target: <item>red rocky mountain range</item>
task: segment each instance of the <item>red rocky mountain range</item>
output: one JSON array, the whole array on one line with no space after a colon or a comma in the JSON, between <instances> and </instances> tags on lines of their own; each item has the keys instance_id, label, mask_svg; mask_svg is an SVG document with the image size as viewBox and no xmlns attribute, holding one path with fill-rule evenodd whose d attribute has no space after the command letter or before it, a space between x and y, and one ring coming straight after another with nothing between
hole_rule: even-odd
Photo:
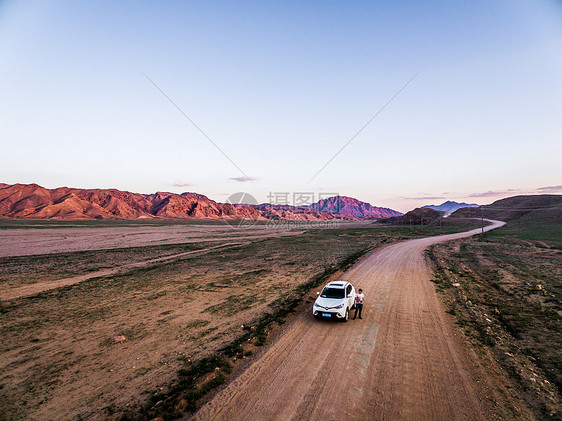
<instances>
[{"instance_id":1,"label":"red rocky mountain range","mask_svg":"<svg viewBox=\"0 0 562 421\"><path fill-rule=\"evenodd\" d=\"M112 189L82 189L63 187L52 189L47 189L36 184L17 184L11 185L0 183L0 217L46 219L135 219L150 218L241 219L274 220L278 219L299 220L351 220L387 214L383 212L376 214L372 209L385 209L373 207L363 202L356 201L360 209L371 209L359 213L348 206L345 211L352 209L353 213L329 211L329 207L315 210L314 205L310 207L301 207L270 205L235 205L216 202L203 195L195 193L186 193L178 194L166 192L159 192L152 194L142 194Z\"/></svg>"}]
</instances>

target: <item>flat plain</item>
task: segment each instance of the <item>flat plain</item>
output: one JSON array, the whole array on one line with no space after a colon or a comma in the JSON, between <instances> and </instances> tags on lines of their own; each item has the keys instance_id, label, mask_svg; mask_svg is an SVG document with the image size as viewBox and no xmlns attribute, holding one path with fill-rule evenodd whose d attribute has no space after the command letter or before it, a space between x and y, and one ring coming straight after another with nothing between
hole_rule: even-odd
<instances>
[{"instance_id":1,"label":"flat plain","mask_svg":"<svg viewBox=\"0 0 562 421\"><path fill-rule=\"evenodd\" d=\"M449 312L489 368L505 375L504 383L510 394L516 398L521 408L528 407L537 419L562 419L562 229L559 213L551 212L556 218L530 215L524 218L508 222L506 226L487 234L482 238L473 238L437 245L428 250L428 256L433 261L436 273L433 280L445 303Z\"/></svg>"},{"instance_id":2,"label":"flat plain","mask_svg":"<svg viewBox=\"0 0 562 421\"><path fill-rule=\"evenodd\" d=\"M124 414L137 414L149 399L165 394L176 379L179 370L229 344L265 314L273 312L289 296L299 297L298 288L328 269L336 267L350 255L394 241L440 233L439 227L427 227L423 230L400 227L383 227L368 223L346 223L320 228L313 224L290 228L259 224L246 228L238 228L222 223L163 222L135 223L120 221L99 222L3 221L0 225L1 254L0 276L0 405L3 419L73 420L118 418ZM446 232L465 229L466 225L452 224L441 228ZM246 357L252 353L253 342L246 351Z\"/></svg>"}]
</instances>

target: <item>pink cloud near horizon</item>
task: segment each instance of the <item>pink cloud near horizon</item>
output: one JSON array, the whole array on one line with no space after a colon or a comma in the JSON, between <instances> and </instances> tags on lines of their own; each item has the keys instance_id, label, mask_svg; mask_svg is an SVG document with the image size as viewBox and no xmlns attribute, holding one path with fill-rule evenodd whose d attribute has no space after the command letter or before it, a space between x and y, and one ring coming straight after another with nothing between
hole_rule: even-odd
<instances>
[{"instance_id":1,"label":"pink cloud near horizon","mask_svg":"<svg viewBox=\"0 0 562 421\"><path fill-rule=\"evenodd\" d=\"M484 198L489 197L495 197L508 194L512 194L521 190L517 189L507 189L509 190L499 191L490 191L478 193L475 193L469 194L468 198L469 197L480 197Z\"/></svg>"},{"instance_id":2,"label":"pink cloud near horizon","mask_svg":"<svg viewBox=\"0 0 562 421\"><path fill-rule=\"evenodd\" d=\"M562 185L559 185L555 186L549 186L537 188L536 191L543 194L546 193L562 193Z\"/></svg>"},{"instance_id":3,"label":"pink cloud near horizon","mask_svg":"<svg viewBox=\"0 0 562 421\"><path fill-rule=\"evenodd\" d=\"M259 179L256 177L245 176L243 177L232 177L228 179L233 180L239 182L256 181Z\"/></svg>"},{"instance_id":4,"label":"pink cloud near horizon","mask_svg":"<svg viewBox=\"0 0 562 421\"><path fill-rule=\"evenodd\" d=\"M448 198L441 196L426 196L424 197L407 197L404 199L409 200L445 200Z\"/></svg>"}]
</instances>

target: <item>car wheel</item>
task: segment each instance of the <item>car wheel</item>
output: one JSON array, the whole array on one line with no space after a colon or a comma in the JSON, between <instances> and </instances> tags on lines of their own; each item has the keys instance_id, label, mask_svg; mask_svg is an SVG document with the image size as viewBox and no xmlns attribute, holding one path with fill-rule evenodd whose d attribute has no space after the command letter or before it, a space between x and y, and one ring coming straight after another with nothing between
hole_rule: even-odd
<instances>
[{"instance_id":1,"label":"car wheel","mask_svg":"<svg viewBox=\"0 0 562 421\"><path fill-rule=\"evenodd\" d=\"M348 321L349 319L349 309L347 308L345 313L345 317L342 320L344 323Z\"/></svg>"}]
</instances>

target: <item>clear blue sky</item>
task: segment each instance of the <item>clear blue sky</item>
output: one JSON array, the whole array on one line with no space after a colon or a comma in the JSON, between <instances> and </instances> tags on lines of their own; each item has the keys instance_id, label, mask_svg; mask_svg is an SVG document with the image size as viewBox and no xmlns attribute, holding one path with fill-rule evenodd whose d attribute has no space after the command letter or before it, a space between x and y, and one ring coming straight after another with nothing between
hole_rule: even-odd
<instances>
[{"instance_id":1,"label":"clear blue sky","mask_svg":"<svg viewBox=\"0 0 562 421\"><path fill-rule=\"evenodd\" d=\"M451 1L311 2L254 2L0 1L0 183L37 183L46 187L116 188L143 193L196 191L222 202L233 192L246 191L265 203L270 192L313 192L317 195L332 192L403 211L428 203L440 203L448 199L484 203L515 194L562 191L562 1ZM411 77L418 75L311 183L310 179ZM230 162L147 80L146 73L244 172ZM238 181L247 175L254 181Z\"/></svg>"}]
</instances>

